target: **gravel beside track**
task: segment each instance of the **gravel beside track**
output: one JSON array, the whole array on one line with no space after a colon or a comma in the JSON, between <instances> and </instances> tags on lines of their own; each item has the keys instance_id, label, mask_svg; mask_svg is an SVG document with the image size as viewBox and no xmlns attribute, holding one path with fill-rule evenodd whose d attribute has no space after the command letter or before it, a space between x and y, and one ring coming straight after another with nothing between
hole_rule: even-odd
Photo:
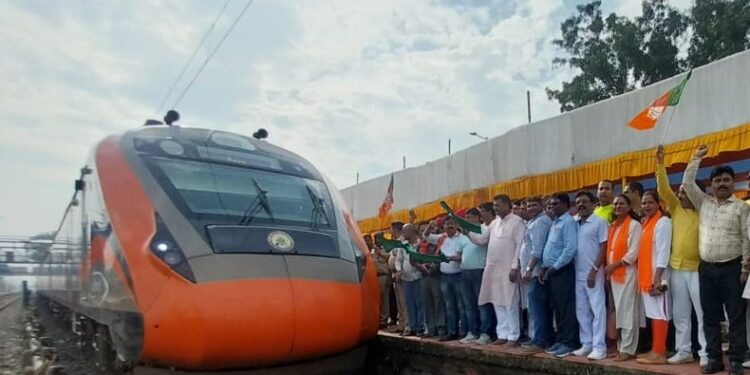
<instances>
[{"instance_id":1,"label":"gravel beside track","mask_svg":"<svg viewBox=\"0 0 750 375\"><path fill-rule=\"evenodd\" d=\"M57 359L55 365L63 367L65 374L88 375L102 375L107 373L100 370L95 366L94 361L95 354L90 345L82 347L79 343L79 337L71 331L69 321L63 318L64 316L63 311L58 307L52 307L47 303L37 300L37 306L35 306L36 317L44 330L39 335L53 338L51 344L56 349L57 355Z\"/></svg>"},{"instance_id":2,"label":"gravel beside track","mask_svg":"<svg viewBox=\"0 0 750 375\"><path fill-rule=\"evenodd\" d=\"M23 309L20 299L16 299L0 311L0 342L0 374L5 375L18 374L20 371L20 361L23 348L22 344L23 338ZM1 307L9 301L5 300L0 305Z\"/></svg>"}]
</instances>

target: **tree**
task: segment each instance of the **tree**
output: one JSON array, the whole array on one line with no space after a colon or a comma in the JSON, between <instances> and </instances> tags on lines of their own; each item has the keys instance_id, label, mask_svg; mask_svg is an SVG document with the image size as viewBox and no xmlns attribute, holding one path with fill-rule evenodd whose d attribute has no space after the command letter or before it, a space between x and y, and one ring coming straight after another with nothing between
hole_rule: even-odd
<instances>
[{"instance_id":1,"label":"tree","mask_svg":"<svg viewBox=\"0 0 750 375\"><path fill-rule=\"evenodd\" d=\"M639 86L646 86L681 73L685 66L685 62L678 58L679 50L678 46L680 39L684 36L689 24L689 17L670 6L664 0L643 1L642 15L636 19L639 46L637 52L623 51L627 53L636 53L637 58L634 63L634 78Z\"/></svg>"},{"instance_id":2,"label":"tree","mask_svg":"<svg viewBox=\"0 0 750 375\"><path fill-rule=\"evenodd\" d=\"M577 6L577 14L565 20L561 26L562 38L554 40L553 44L565 50L570 56L566 58L558 57L553 60L554 65L566 65L570 67L579 69L580 73L569 82L563 82L562 90L546 89L548 97L559 102L563 111L570 110L611 97L629 89L627 80L629 67L627 59L620 55L614 45L616 41L620 43L626 43L627 36L618 34L614 37L611 29L628 30L629 24L617 25L625 19L619 19L613 14L609 16L605 22L602 15L601 6L601 1L594 1L587 4Z\"/></svg>"},{"instance_id":3,"label":"tree","mask_svg":"<svg viewBox=\"0 0 750 375\"><path fill-rule=\"evenodd\" d=\"M685 64L678 57L678 41L684 34L689 24L688 18L663 0L647 0L643 2L642 15L633 20L612 13L604 18L601 9L601 0L577 6L577 14L565 20L561 25L562 39L553 40L553 44L564 50L571 57L565 58L557 57L552 62L557 65L567 65L580 71L570 82L563 82L561 90L547 89L548 98L557 100L560 104L562 112L590 104L678 74Z\"/></svg>"},{"instance_id":4,"label":"tree","mask_svg":"<svg viewBox=\"0 0 750 375\"><path fill-rule=\"evenodd\" d=\"M696 0L690 11L691 17L690 21L693 31L688 59L691 66L700 66L744 50L750 47L750 0Z\"/></svg>"}]
</instances>

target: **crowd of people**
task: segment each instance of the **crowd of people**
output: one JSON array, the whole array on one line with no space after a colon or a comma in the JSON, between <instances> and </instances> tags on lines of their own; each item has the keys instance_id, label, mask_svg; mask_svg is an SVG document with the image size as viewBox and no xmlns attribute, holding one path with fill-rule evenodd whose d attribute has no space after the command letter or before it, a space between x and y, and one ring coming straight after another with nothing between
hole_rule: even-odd
<instances>
[{"instance_id":1,"label":"crowd of people","mask_svg":"<svg viewBox=\"0 0 750 375\"><path fill-rule=\"evenodd\" d=\"M645 190L639 182L628 183L622 194L615 195L613 181L602 180L595 194L588 190L512 200L508 195L498 195L490 202L425 223L391 223L391 236L423 254L444 254L446 261L439 263L411 262L406 246L386 252L368 234L364 237L378 266L381 301L381 328L407 336L433 338L443 341L460 340L462 344L520 346L529 351L544 351L560 359L572 355L598 360L610 357L617 361L635 360L645 364L682 364L698 360L702 373L709 374L724 371L721 322L728 323L730 374L742 374L748 348L748 326L750 287L745 287L750 267L750 203L734 197L735 173L728 165L714 167L707 182L711 185L708 194L696 178L701 160L707 153L707 146L698 147L688 165L677 193L671 189L664 163L663 146L656 151L656 190ZM674 339L667 354L670 320L674 327ZM638 350L646 344L649 350Z\"/></svg>"}]
</instances>

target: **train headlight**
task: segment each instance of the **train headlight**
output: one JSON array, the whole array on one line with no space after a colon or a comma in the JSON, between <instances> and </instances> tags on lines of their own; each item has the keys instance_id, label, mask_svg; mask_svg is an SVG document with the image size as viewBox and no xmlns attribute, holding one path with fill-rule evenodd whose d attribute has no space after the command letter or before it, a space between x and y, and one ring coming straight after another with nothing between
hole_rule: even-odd
<instances>
[{"instance_id":1,"label":"train headlight","mask_svg":"<svg viewBox=\"0 0 750 375\"><path fill-rule=\"evenodd\" d=\"M177 252L167 252L164 256L164 261L171 266L178 265L181 261L182 263L183 258L181 254Z\"/></svg>"},{"instance_id":2,"label":"train headlight","mask_svg":"<svg viewBox=\"0 0 750 375\"><path fill-rule=\"evenodd\" d=\"M160 241L153 244L154 249L160 252L166 252L172 248L171 244L168 242L164 241Z\"/></svg>"},{"instance_id":3,"label":"train headlight","mask_svg":"<svg viewBox=\"0 0 750 375\"><path fill-rule=\"evenodd\" d=\"M174 238L159 215L155 214L156 232L153 237L149 246L152 253L173 270L191 282L195 282L195 277L182 251L177 244Z\"/></svg>"}]
</instances>

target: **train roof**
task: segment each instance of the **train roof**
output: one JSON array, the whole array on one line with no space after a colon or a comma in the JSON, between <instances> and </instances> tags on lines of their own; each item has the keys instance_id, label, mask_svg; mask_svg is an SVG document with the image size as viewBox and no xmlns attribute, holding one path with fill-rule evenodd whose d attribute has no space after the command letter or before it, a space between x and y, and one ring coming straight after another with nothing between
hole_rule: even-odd
<instances>
[{"instance_id":1,"label":"train roof","mask_svg":"<svg viewBox=\"0 0 750 375\"><path fill-rule=\"evenodd\" d=\"M215 155L214 161L251 166L258 166L252 164L251 159L241 157L242 154L252 154L275 160L281 161L279 169L288 170L290 173L322 180L322 175L311 163L302 157L292 152L268 142L243 135L224 131L200 128L173 126L145 126L145 127L128 131L121 135L123 142L134 142L134 147L140 151L138 141L157 142L168 140L184 145L189 144L202 146L207 145L215 149L220 149L225 151ZM170 154L170 150L161 148L162 153Z\"/></svg>"}]
</instances>

